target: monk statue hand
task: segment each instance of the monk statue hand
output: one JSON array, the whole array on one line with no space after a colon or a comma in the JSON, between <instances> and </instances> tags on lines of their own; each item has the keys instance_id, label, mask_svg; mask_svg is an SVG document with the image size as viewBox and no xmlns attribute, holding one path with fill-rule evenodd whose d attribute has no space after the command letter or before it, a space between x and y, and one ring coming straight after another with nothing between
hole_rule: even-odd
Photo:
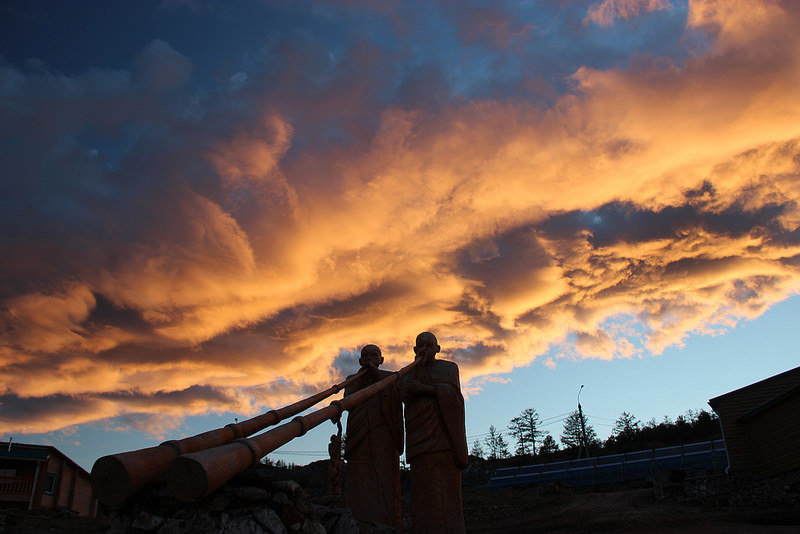
<instances>
[{"instance_id":1,"label":"monk statue hand","mask_svg":"<svg viewBox=\"0 0 800 534\"><path fill-rule=\"evenodd\" d=\"M374 378L380 378L380 372L378 366L371 362L368 362L361 366L367 370L367 374Z\"/></svg>"},{"instance_id":2,"label":"monk statue hand","mask_svg":"<svg viewBox=\"0 0 800 534\"><path fill-rule=\"evenodd\" d=\"M414 379L408 379L404 386L404 396L412 398L425 395L430 396L435 394L435 389L433 386L424 384Z\"/></svg>"}]
</instances>

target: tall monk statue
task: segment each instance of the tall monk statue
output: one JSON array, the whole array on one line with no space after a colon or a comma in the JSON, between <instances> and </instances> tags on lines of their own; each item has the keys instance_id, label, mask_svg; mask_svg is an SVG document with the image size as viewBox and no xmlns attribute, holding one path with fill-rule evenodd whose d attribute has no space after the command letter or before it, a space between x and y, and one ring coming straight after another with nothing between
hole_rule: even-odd
<instances>
[{"instance_id":1,"label":"tall monk statue","mask_svg":"<svg viewBox=\"0 0 800 534\"><path fill-rule=\"evenodd\" d=\"M467 451L464 401L460 388L458 364L434 358L441 349L434 334L424 331L417 336L414 351L419 364L403 377L400 386L405 407L406 441L406 455L411 465L411 478L413 533L465 533L465 527L462 504L461 470L467 466Z\"/></svg>"},{"instance_id":2,"label":"tall monk statue","mask_svg":"<svg viewBox=\"0 0 800 534\"><path fill-rule=\"evenodd\" d=\"M349 410L346 429L345 456L347 467L345 502L357 520L379 522L402 532L399 457L403 449L403 429L402 408L396 383ZM358 381L346 387L344 395L348 396L392 374L377 368L384 362L380 349L375 345L367 345L362 348L359 363L368 370Z\"/></svg>"}]
</instances>

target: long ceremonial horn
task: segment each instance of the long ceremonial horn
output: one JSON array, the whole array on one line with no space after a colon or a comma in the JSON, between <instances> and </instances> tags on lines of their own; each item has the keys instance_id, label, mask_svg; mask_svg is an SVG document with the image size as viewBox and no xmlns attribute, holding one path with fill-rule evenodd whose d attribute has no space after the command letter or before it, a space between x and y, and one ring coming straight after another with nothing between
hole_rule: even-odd
<instances>
[{"instance_id":1,"label":"long ceremonial horn","mask_svg":"<svg viewBox=\"0 0 800 534\"><path fill-rule=\"evenodd\" d=\"M327 420L342 414L344 410L348 410L389 386L410 370L421 360L417 359L402 369L383 379L340 400L331 402L329 406L322 408L304 416L298 416L290 421L251 438L242 438L225 445L179 456L172 461L167 471L167 484L170 491L177 498L186 501L202 498L215 490L232 478L258 462L262 457Z\"/></svg>"},{"instance_id":2,"label":"long ceremonial horn","mask_svg":"<svg viewBox=\"0 0 800 534\"><path fill-rule=\"evenodd\" d=\"M271 410L240 423L229 424L224 427L179 440L170 440L157 446L101 457L94 463L91 473L91 483L94 493L103 504L110 505L119 505L147 484L163 475L172 461L180 455L227 444L238 438L244 438L305 410L322 400L346 387L364 374L367 369L362 369L352 377L323 391L277 410Z\"/></svg>"}]
</instances>

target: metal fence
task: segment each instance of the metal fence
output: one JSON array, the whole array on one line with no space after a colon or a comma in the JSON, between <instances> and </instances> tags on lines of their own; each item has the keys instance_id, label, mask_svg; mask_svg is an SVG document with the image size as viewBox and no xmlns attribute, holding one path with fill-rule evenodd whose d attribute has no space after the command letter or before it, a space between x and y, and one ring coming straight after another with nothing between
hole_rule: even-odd
<instances>
[{"instance_id":1,"label":"metal fence","mask_svg":"<svg viewBox=\"0 0 800 534\"><path fill-rule=\"evenodd\" d=\"M8 477L2 476L0 479L0 497L30 496L33 486L34 479L30 478L16 477Z\"/></svg>"},{"instance_id":2,"label":"metal fence","mask_svg":"<svg viewBox=\"0 0 800 534\"><path fill-rule=\"evenodd\" d=\"M591 486L610 483L643 480L676 469L687 469L693 476L724 469L729 465L724 440L716 440L703 442L582 459L497 469L494 476L490 480L490 487L499 489L517 485L542 484L555 482L574 487Z\"/></svg>"}]
</instances>

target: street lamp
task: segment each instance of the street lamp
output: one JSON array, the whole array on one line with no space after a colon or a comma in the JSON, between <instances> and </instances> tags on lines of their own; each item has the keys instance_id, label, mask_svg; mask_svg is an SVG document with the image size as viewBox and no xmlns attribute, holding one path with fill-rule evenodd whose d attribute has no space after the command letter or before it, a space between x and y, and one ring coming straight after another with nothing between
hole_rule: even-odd
<instances>
[{"instance_id":1,"label":"street lamp","mask_svg":"<svg viewBox=\"0 0 800 534\"><path fill-rule=\"evenodd\" d=\"M581 440L586 458L589 456L587 438L586 440L586 435L584 418L582 412L582 408L580 402L580 395L584 387L583 383L579 388L578 397L577 395L579 416L581 428ZM579 456L580 458L580 451Z\"/></svg>"}]
</instances>

